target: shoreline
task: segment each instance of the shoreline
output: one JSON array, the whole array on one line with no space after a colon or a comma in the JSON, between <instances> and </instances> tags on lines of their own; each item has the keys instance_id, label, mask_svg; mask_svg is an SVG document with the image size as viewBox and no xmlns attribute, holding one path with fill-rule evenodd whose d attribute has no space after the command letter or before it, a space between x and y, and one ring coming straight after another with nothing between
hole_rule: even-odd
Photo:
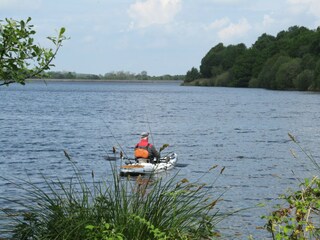
<instances>
[{"instance_id":1,"label":"shoreline","mask_svg":"<svg viewBox=\"0 0 320 240\"><path fill-rule=\"evenodd\" d=\"M111 82L118 83L181 83L184 81L182 80L115 80L101 79L103 80L97 79L29 79L25 81L28 82L37 82L41 81L48 82L95 82L93 83L102 82L100 83L104 82L113 83Z\"/></svg>"}]
</instances>

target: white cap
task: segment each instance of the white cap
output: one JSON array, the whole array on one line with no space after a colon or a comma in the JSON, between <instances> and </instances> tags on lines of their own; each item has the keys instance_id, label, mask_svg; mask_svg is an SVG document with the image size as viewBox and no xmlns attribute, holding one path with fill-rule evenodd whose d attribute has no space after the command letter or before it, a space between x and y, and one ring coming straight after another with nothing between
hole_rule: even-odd
<instances>
[{"instance_id":1,"label":"white cap","mask_svg":"<svg viewBox=\"0 0 320 240\"><path fill-rule=\"evenodd\" d=\"M149 133L147 132L142 132L141 134L141 138L144 138L149 136Z\"/></svg>"}]
</instances>

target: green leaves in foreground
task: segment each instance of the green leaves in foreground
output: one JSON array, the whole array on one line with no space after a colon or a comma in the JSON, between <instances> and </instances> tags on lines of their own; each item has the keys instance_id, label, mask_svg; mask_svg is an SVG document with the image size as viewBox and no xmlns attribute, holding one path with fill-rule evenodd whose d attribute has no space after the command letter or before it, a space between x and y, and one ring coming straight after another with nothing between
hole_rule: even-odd
<instances>
[{"instance_id":1,"label":"green leaves in foreground","mask_svg":"<svg viewBox=\"0 0 320 240\"><path fill-rule=\"evenodd\" d=\"M284 206L278 206L277 210L273 211L271 215L263 217L269 221L266 226L267 230L272 233L273 239L281 240L284 239L319 239L320 235L320 231L318 224L320 209L320 179L316 177L310 179L306 179L301 185L301 190L282 196L282 198L287 204Z\"/></svg>"},{"instance_id":2,"label":"green leaves in foreground","mask_svg":"<svg viewBox=\"0 0 320 240\"><path fill-rule=\"evenodd\" d=\"M53 66L52 62L66 37L64 36L65 28L60 29L56 37L47 37L53 43L54 47L49 49L44 48L34 43L34 37L35 33L34 26L30 24L31 20L30 17L25 21L19 21L11 19L0 20L0 85L8 85L12 83L19 83L24 85L26 79L40 77L40 73L51 68Z\"/></svg>"},{"instance_id":3,"label":"green leaves in foreground","mask_svg":"<svg viewBox=\"0 0 320 240\"><path fill-rule=\"evenodd\" d=\"M277 240L290 239L294 240L297 239L320 239L319 216L320 218L320 179L316 176L304 179L305 180L301 182L299 190L289 192L288 194L280 196L283 201L283 205L278 205L274 211L268 216L262 217L267 220L266 229L272 234L272 238ZM305 155L319 172L320 168L319 165L310 153L309 153L300 146L297 140L293 135L289 133L289 137ZM296 159L296 154L293 155Z\"/></svg>"}]
</instances>

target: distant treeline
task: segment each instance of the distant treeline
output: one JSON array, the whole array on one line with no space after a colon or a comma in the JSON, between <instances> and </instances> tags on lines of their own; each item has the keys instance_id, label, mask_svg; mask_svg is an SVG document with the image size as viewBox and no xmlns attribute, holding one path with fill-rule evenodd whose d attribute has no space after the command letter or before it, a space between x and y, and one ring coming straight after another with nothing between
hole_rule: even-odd
<instances>
[{"instance_id":1,"label":"distant treeline","mask_svg":"<svg viewBox=\"0 0 320 240\"><path fill-rule=\"evenodd\" d=\"M276 37L263 33L249 49L243 44L224 46L221 42L212 48L202 59L199 71L195 66L186 74L184 85L213 86L238 87L252 87L282 90L301 90L320 91L320 26L315 30L310 30L304 27L293 26L286 31L279 32Z\"/></svg>"},{"instance_id":2,"label":"distant treeline","mask_svg":"<svg viewBox=\"0 0 320 240\"><path fill-rule=\"evenodd\" d=\"M185 79L185 75L171 75L153 76L149 76L146 71L142 71L141 73L137 74L132 73L130 72L120 71L107 73L103 75L87 74L71 72L52 71L48 71L44 76L41 77L48 79L76 79L97 80L183 80Z\"/></svg>"}]
</instances>

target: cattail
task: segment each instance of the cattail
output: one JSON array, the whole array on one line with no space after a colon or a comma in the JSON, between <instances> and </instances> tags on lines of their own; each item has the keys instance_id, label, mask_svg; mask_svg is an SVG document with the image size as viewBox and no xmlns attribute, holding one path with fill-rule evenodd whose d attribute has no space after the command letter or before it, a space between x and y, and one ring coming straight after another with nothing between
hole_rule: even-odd
<instances>
[{"instance_id":1,"label":"cattail","mask_svg":"<svg viewBox=\"0 0 320 240\"><path fill-rule=\"evenodd\" d=\"M293 151L295 150L290 149L290 151L293 157L297 159L297 156L295 152Z\"/></svg>"},{"instance_id":2,"label":"cattail","mask_svg":"<svg viewBox=\"0 0 320 240\"><path fill-rule=\"evenodd\" d=\"M288 135L292 141L296 143L297 142L295 138L292 134L288 133Z\"/></svg>"},{"instance_id":3,"label":"cattail","mask_svg":"<svg viewBox=\"0 0 320 240\"><path fill-rule=\"evenodd\" d=\"M209 169L210 172L213 168L214 169L219 165L214 165Z\"/></svg>"},{"instance_id":4,"label":"cattail","mask_svg":"<svg viewBox=\"0 0 320 240\"><path fill-rule=\"evenodd\" d=\"M71 161L71 157L69 155L66 150L62 150L64 151L64 155L66 156L69 161Z\"/></svg>"},{"instance_id":5,"label":"cattail","mask_svg":"<svg viewBox=\"0 0 320 240\"><path fill-rule=\"evenodd\" d=\"M185 178L180 181L183 183L188 183L189 182L188 179Z\"/></svg>"}]
</instances>

